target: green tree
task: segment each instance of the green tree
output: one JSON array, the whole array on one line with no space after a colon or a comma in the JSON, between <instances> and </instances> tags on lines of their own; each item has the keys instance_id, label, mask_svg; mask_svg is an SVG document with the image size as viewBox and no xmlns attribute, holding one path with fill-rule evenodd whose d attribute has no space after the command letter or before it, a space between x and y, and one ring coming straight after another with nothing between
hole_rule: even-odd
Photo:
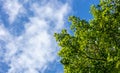
<instances>
[{"instance_id":1,"label":"green tree","mask_svg":"<svg viewBox=\"0 0 120 73\"><path fill-rule=\"evenodd\" d=\"M71 23L71 29L73 32L73 34L72 35L68 33L66 29L64 29L60 32L62 33L55 33L55 35L54 35L58 44L61 48L61 49L58 54L61 58L61 62L64 66L64 73L120 73L120 0L100 0L99 6L98 4L97 6L93 5L91 7L91 12L93 16L93 20L92 18L89 22L85 20L81 20L79 17L71 16L70 15L69 20Z\"/></svg>"}]
</instances>

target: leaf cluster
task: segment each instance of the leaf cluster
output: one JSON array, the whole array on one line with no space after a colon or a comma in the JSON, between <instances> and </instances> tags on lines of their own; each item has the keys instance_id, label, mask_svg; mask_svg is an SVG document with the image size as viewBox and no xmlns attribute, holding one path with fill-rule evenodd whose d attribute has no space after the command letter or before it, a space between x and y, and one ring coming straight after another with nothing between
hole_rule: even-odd
<instances>
[{"instance_id":1,"label":"leaf cluster","mask_svg":"<svg viewBox=\"0 0 120 73\"><path fill-rule=\"evenodd\" d=\"M100 4L96 6L91 6L91 12L94 18L91 21L87 22L86 20L82 20L78 17L74 16L70 16L69 19L69 20L71 23L71 30L75 33L72 35L66 32L68 31L65 29L63 29L61 33L55 33L55 35L54 35L58 44L61 48L61 49L58 54L61 58L61 62L64 66L64 72L67 73L120 73L120 1L118 0L100 0Z\"/></svg>"}]
</instances>

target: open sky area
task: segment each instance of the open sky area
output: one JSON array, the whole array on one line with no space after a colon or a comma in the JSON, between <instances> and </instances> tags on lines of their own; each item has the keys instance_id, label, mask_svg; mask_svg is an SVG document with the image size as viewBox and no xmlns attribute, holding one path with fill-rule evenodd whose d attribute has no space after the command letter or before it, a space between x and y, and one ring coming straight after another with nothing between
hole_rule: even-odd
<instances>
[{"instance_id":1,"label":"open sky area","mask_svg":"<svg viewBox=\"0 0 120 73\"><path fill-rule=\"evenodd\" d=\"M63 73L63 66L61 65L59 56L57 54L58 50L60 49L57 44L53 36L55 32L59 32L62 30L61 29L65 28L69 30L70 23L68 23L68 17L72 15L79 17L88 21L93 18L92 17L92 16L89 11L90 11L90 6L93 4L98 4L99 2L99 0L0 0L0 73Z\"/></svg>"}]
</instances>

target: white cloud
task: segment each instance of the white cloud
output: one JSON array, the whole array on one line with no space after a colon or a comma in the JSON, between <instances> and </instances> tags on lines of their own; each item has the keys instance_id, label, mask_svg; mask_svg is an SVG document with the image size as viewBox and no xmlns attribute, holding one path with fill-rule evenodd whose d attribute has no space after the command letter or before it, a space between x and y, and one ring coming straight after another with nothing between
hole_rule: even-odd
<instances>
[{"instance_id":1,"label":"white cloud","mask_svg":"<svg viewBox=\"0 0 120 73\"><path fill-rule=\"evenodd\" d=\"M0 37L1 37L4 36L2 37L6 36L6 31L3 27L3 25L0 25Z\"/></svg>"},{"instance_id":2,"label":"white cloud","mask_svg":"<svg viewBox=\"0 0 120 73\"><path fill-rule=\"evenodd\" d=\"M3 7L6 11L9 16L9 22L12 23L15 19L19 13L24 12L24 10L22 6L18 1L19 0L5 0L4 2L4 6Z\"/></svg>"},{"instance_id":3,"label":"white cloud","mask_svg":"<svg viewBox=\"0 0 120 73\"><path fill-rule=\"evenodd\" d=\"M39 73L39 71L42 73L44 73L44 69L45 71L48 66L48 63L53 62L56 60L56 53L58 49L55 48L57 47L53 36L54 32L56 32L60 30L64 27L64 17L68 14L69 10L69 5L68 3L64 3L64 4L58 1L55 1L51 0L43 5L39 5L39 3L35 3L31 4L31 9L34 13L35 14L33 17L29 17L29 21L30 20L28 23L24 24L25 30L25 31L22 35L18 36L12 36L8 31L3 29L3 27L0 27L2 31L0 33L0 37L3 35L8 38L10 39L6 41L7 43L6 45L7 51L5 55L5 61L8 62L11 68L8 71L8 73ZM18 14L19 16L19 10L20 10L22 6L15 0L9 0L5 1L8 2L5 4L9 4L9 3L11 4L6 6L8 7L5 7L8 12L10 16L10 21L14 21L15 18ZM8 35L4 35L6 34L7 31L8 33ZM0 38L0 39L4 39L5 41L5 38ZM22 9L24 9L23 7ZM16 11L13 11L14 10Z\"/></svg>"},{"instance_id":4,"label":"white cloud","mask_svg":"<svg viewBox=\"0 0 120 73\"><path fill-rule=\"evenodd\" d=\"M6 41L11 38L8 37L6 36L8 36L12 37L11 36L7 30L1 22L0 25L0 39L2 39Z\"/></svg>"}]
</instances>

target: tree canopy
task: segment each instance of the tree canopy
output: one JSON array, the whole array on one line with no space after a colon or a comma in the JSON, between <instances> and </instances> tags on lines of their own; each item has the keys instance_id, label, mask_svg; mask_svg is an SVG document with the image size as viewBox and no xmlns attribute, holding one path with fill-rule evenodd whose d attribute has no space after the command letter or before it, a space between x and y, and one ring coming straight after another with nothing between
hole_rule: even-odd
<instances>
[{"instance_id":1,"label":"tree canopy","mask_svg":"<svg viewBox=\"0 0 120 73\"><path fill-rule=\"evenodd\" d=\"M92 19L89 21L83 20L78 17L74 16L70 16L69 19L69 20L71 23L71 30L72 30L74 34L69 34L66 29L64 29L60 32L62 33L55 33L54 35L61 49L58 53L58 54L61 58L61 62L64 66L64 73L120 73L120 0L100 0L100 2L97 6L93 5L91 7L91 14L93 15L93 19Z\"/></svg>"}]
</instances>

